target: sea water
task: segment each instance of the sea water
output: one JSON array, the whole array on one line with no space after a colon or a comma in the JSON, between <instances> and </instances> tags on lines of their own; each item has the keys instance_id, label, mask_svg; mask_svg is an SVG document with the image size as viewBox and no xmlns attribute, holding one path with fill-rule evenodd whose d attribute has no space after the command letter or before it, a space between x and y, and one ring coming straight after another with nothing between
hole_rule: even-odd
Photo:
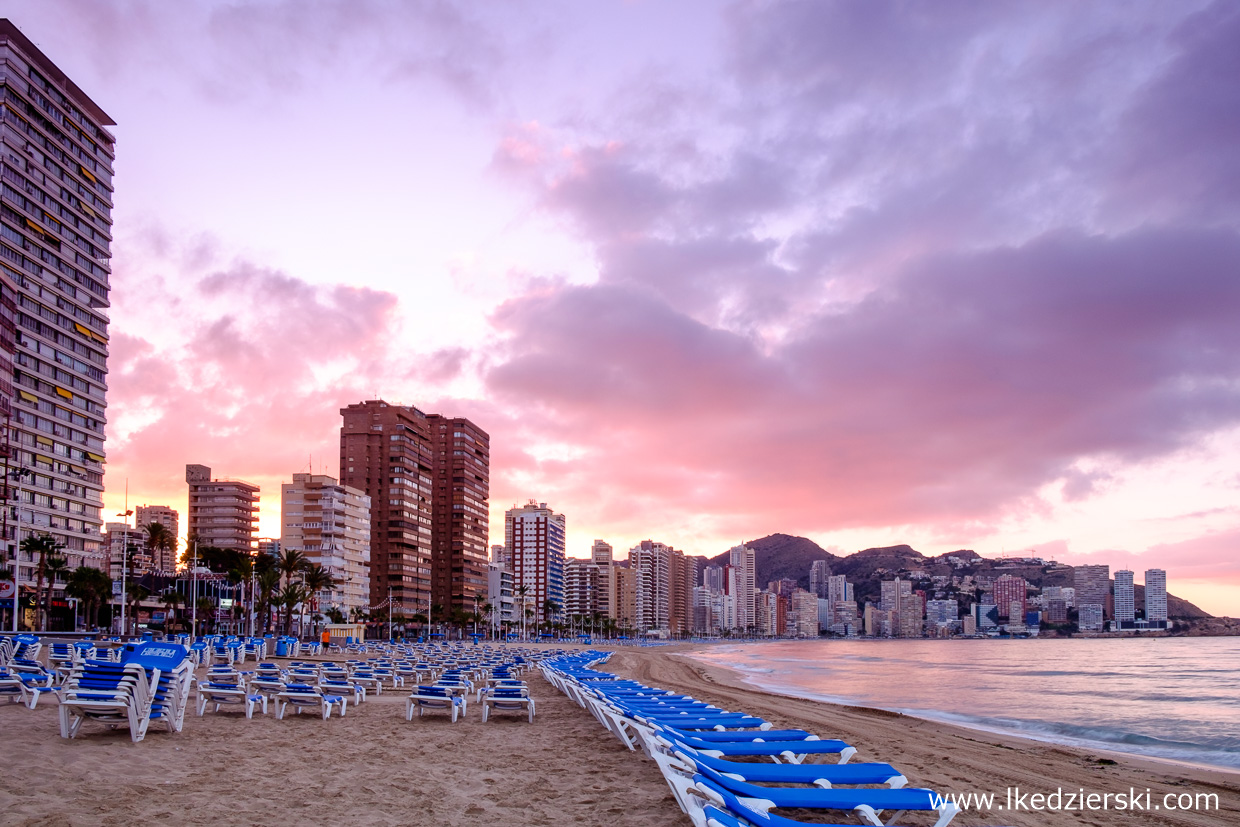
<instances>
[{"instance_id":1,"label":"sea water","mask_svg":"<svg viewBox=\"0 0 1240 827\"><path fill-rule=\"evenodd\" d=\"M692 655L701 661L737 671L749 683L766 691L848 705L874 707L975 728L1057 743L1240 770L1240 637L1205 638L878 640L822 640L720 645Z\"/></svg>"}]
</instances>

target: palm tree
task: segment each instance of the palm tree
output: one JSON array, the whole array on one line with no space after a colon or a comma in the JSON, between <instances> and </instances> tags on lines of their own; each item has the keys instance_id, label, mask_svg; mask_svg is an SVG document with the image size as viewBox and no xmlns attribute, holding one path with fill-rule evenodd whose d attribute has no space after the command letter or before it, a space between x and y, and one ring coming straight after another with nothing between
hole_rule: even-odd
<instances>
[{"instance_id":1,"label":"palm tree","mask_svg":"<svg viewBox=\"0 0 1240 827\"><path fill-rule=\"evenodd\" d=\"M173 615L182 601L182 595L174 589L170 588L162 594L161 601L165 610L165 629L171 632Z\"/></svg>"},{"instance_id":2,"label":"palm tree","mask_svg":"<svg viewBox=\"0 0 1240 827\"><path fill-rule=\"evenodd\" d=\"M127 600L129 607L129 615L128 620L133 623L134 633L136 634L137 623L136 610L139 604L149 596L149 591L137 582L132 580L127 583L126 589L127 591ZM127 634L126 630L122 630L122 634Z\"/></svg>"},{"instance_id":3,"label":"palm tree","mask_svg":"<svg viewBox=\"0 0 1240 827\"><path fill-rule=\"evenodd\" d=\"M293 575L303 570L309 561L303 552L292 549L284 549L277 560L276 567L283 576L283 581L286 585L291 582Z\"/></svg>"},{"instance_id":4,"label":"palm tree","mask_svg":"<svg viewBox=\"0 0 1240 827\"><path fill-rule=\"evenodd\" d=\"M328 569L317 563L309 563L303 568L302 579L306 593L307 599L313 601L324 592L330 592L336 585L335 579Z\"/></svg>"},{"instance_id":5,"label":"palm tree","mask_svg":"<svg viewBox=\"0 0 1240 827\"><path fill-rule=\"evenodd\" d=\"M111 595L111 578L101 570L86 566L81 566L71 572L67 580L65 589L66 595L73 597L87 604L87 624L94 626L98 624L98 609Z\"/></svg>"},{"instance_id":6,"label":"palm tree","mask_svg":"<svg viewBox=\"0 0 1240 827\"><path fill-rule=\"evenodd\" d=\"M280 573L273 568L269 568L257 574L256 585L259 614L263 617L263 628L264 632L270 631L271 625L271 610L275 602L280 583Z\"/></svg>"},{"instance_id":7,"label":"palm tree","mask_svg":"<svg viewBox=\"0 0 1240 827\"><path fill-rule=\"evenodd\" d=\"M307 599L307 594L302 584L289 582L281 589L276 597L276 604L284 608L284 634L290 636L293 610L298 605ZM298 555L298 552L291 552Z\"/></svg>"},{"instance_id":8,"label":"palm tree","mask_svg":"<svg viewBox=\"0 0 1240 827\"><path fill-rule=\"evenodd\" d=\"M48 579L47 589L44 598L44 617L50 620L52 600L56 584L69 571L67 561L64 557L52 556L47 559L46 568Z\"/></svg>"},{"instance_id":9,"label":"palm tree","mask_svg":"<svg viewBox=\"0 0 1240 827\"><path fill-rule=\"evenodd\" d=\"M196 600L196 608L198 616L202 617L204 624L213 624L214 615L216 607L214 600L210 597L202 596ZM197 629L192 629L190 635L196 635Z\"/></svg>"},{"instance_id":10,"label":"palm tree","mask_svg":"<svg viewBox=\"0 0 1240 827\"><path fill-rule=\"evenodd\" d=\"M524 612L525 609L526 600L529 590L529 586L525 584L522 584L516 587L515 592L519 598L519 602ZM522 636L524 639L526 631L524 618L522 621ZM526 612L524 613L527 615L530 613Z\"/></svg>"},{"instance_id":11,"label":"palm tree","mask_svg":"<svg viewBox=\"0 0 1240 827\"><path fill-rule=\"evenodd\" d=\"M494 610L493 604L488 601L481 604L481 609L482 613L487 619L487 626L490 630L492 626L492 617Z\"/></svg>"},{"instance_id":12,"label":"palm tree","mask_svg":"<svg viewBox=\"0 0 1240 827\"><path fill-rule=\"evenodd\" d=\"M31 535L22 540L20 546L21 550L31 556L38 555L38 561L36 579L35 602L36 615L39 615L39 608L43 591L43 584L46 572L48 557L56 555L63 547L58 541L49 534L44 533L39 535ZM40 631L46 631L46 614L38 618L36 623Z\"/></svg>"},{"instance_id":13,"label":"palm tree","mask_svg":"<svg viewBox=\"0 0 1240 827\"><path fill-rule=\"evenodd\" d=\"M175 552L177 545L177 537L165 526L159 523L150 523L143 528L146 534L146 544L148 553L153 561L160 558L159 551L172 553L175 560Z\"/></svg>"},{"instance_id":14,"label":"palm tree","mask_svg":"<svg viewBox=\"0 0 1240 827\"><path fill-rule=\"evenodd\" d=\"M549 598L543 601L542 607L544 615L544 621L549 628L552 622L552 617L560 611L560 605L554 600Z\"/></svg>"}]
</instances>

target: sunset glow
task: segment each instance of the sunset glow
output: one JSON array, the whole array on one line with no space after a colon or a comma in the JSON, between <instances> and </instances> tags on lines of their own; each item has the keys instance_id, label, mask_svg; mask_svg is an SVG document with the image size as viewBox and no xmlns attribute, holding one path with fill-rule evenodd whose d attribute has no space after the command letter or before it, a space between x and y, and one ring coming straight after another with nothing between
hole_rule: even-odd
<instances>
[{"instance_id":1,"label":"sunset glow","mask_svg":"<svg viewBox=\"0 0 1240 827\"><path fill-rule=\"evenodd\" d=\"M929 555L966 547L988 556L1031 552L1066 562L1168 570L1168 590L1215 614L1240 615L1240 5L1230 2L1106 4L939 3L908 7L869 3L556 2L460 4L344 0L220 3L9 0L0 9L115 119L117 136L105 517L139 503L186 507L185 463L262 485L262 536L279 536L279 484L299 470L338 475L340 407L375 397L473 421L491 434L491 542L502 542L504 509L533 498L567 515L569 555L583 557L598 537L622 551L647 537L705 556L774 532L806 536L837 553L904 542Z\"/></svg>"}]
</instances>

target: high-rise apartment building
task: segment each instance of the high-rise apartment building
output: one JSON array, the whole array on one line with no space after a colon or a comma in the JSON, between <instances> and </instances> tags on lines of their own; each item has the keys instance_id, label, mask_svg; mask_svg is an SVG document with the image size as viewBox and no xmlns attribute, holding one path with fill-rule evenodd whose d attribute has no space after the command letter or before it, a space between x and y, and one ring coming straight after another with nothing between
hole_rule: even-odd
<instances>
[{"instance_id":1,"label":"high-rise apartment building","mask_svg":"<svg viewBox=\"0 0 1240 827\"><path fill-rule=\"evenodd\" d=\"M145 534L148 526L155 524L163 526L168 532L172 540L170 548L162 549L150 548L152 568L159 571L172 573L177 569L177 540L179 533L179 513L167 505L144 505L135 507L135 527Z\"/></svg>"},{"instance_id":2,"label":"high-rise apartment building","mask_svg":"<svg viewBox=\"0 0 1240 827\"><path fill-rule=\"evenodd\" d=\"M724 566L712 565L704 567L702 574L702 585L713 592L724 592L725 588L724 583Z\"/></svg>"},{"instance_id":3,"label":"high-rise apartment building","mask_svg":"<svg viewBox=\"0 0 1240 827\"><path fill-rule=\"evenodd\" d=\"M101 562L96 566L100 568L114 580L119 582L123 579L133 580L152 570L152 560L145 542L145 532L126 523L110 522L105 524L103 551L100 561L106 561L106 565ZM130 552L122 570L122 562L126 546Z\"/></svg>"},{"instance_id":4,"label":"high-rise apartment building","mask_svg":"<svg viewBox=\"0 0 1240 827\"><path fill-rule=\"evenodd\" d=\"M812 563L809 576L810 580L810 586L809 591L819 598L828 598L828 580L831 576L830 562L826 560L817 560Z\"/></svg>"},{"instance_id":5,"label":"high-rise apartment building","mask_svg":"<svg viewBox=\"0 0 1240 827\"><path fill-rule=\"evenodd\" d=\"M1149 569L1144 572L1145 584L1145 617L1148 625L1152 628L1165 628L1168 620L1167 590L1165 569Z\"/></svg>"},{"instance_id":6,"label":"high-rise apartment building","mask_svg":"<svg viewBox=\"0 0 1240 827\"><path fill-rule=\"evenodd\" d=\"M1130 570L1116 570L1114 577L1114 603L1115 621L1122 628L1130 628L1135 626L1135 595L1134 572Z\"/></svg>"},{"instance_id":7,"label":"high-rise apartment building","mask_svg":"<svg viewBox=\"0 0 1240 827\"><path fill-rule=\"evenodd\" d=\"M829 604L828 610L833 613L835 604L844 601L853 600L854 596L853 584L848 583L845 575L830 575L827 580L825 597Z\"/></svg>"},{"instance_id":8,"label":"high-rise apartment building","mask_svg":"<svg viewBox=\"0 0 1240 827\"><path fill-rule=\"evenodd\" d=\"M566 517L548 508L546 503L540 503L530 500L525 506L515 507L505 512L505 547L510 555L515 587L520 602L521 587L525 587L525 599L534 611L536 621L544 620L548 600L552 601L557 609L549 616L553 618L564 611L564 573L566 541Z\"/></svg>"},{"instance_id":9,"label":"high-rise apartment building","mask_svg":"<svg viewBox=\"0 0 1240 827\"><path fill-rule=\"evenodd\" d=\"M819 631L818 598L815 593L797 589L790 595L790 605L791 611L795 618L795 633L797 637L818 637Z\"/></svg>"},{"instance_id":10,"label":"high-rise apartment building","mask_svg":"<svg viewBox=\"0 0 1240 827\"><path fill-rule=\"evenodd\" d=\"M6 501L12 505L3 512L3 540L21 586L33 586L37 562L18 549L19 541L33 531L49 533L62 548L69 567L104 565L101 530L108 343L111 221L114 138L106 129L115 122L8 20L0 20L0 122L0 347L0 414L7 420L3 445Z\"/></svg>"},{"instance_id":11,"label":"high-rise apartment building","mask_svg":"<svg viewBox=\"0 0 1240 827\"><path fill-rule=\"evenodd\" d=\"M1105 608L1110 596L1110 574L1108 565L1085 565L1074 567L1075 604L1078 610L1078 626L1082 631L1101 631L1105 617Z\"/></svg>"},{"instance_id":12,"label":"high-rise apartment building","mask_svg":"<svg viewBox=\"0 0 1240 827\"><path fill-rule=\"evenodd\" d=\"M489 435L467 419L430 414L427 419L432 442L433 473L432 522L432 573L434 602L446 607L474 611L477 597L485 599L488 587L487 556L489 533Z\"/></svg>"},{"instance_id":13,"label":"high-rise apartment building","mask_svg":"<svg viewBox=\"0 0 1240 827\"><path fill-rule=\"evenodd\" d=\"M994 603L998 608L1000 618L1023 622L1023 616L1026 605L1027 583L1024 578L1005 574L995 579L993 586ZM1011 608L1014 603L1019 603L1019 610L1013 617Z\"/></svg>"},{"instance_id":14,"label":"high-rise apartment building","mask_svg":"<svg viewBox=\"0 0 1240 827\"><path fill-rule=\"evenodd\" d=\"M599 611L600 575L600 567L594 564L591 560L578 558L567 558L565 565L565 583L564 592L565 596L564 613L567 617L591 618Z\"/></svg>"},{"instance_id":15,"label":"high-rise apartment building","mask_svg":"<svg viewBox=\"0 0 1240 827\"><path fill-rule=\"evenodd\" d=\"M309 562L321 565L335 580L334 587L315 596L320 612L332 607L339 609L349 620L353 612L369 609L371 594L370 583L371 499L360 490L339 484L333 476L296 473L292 482L281 485L282 527L280 543L282 549L302 552Z\"/></svg>"},{"instance_id":16,"label":"high-rise apartment building","mask_svg":"<svg viewBox=\"0 0 1240 827\"><path fill-rule=\"evenodd\" d=\"M613 607L615 603L615 579L613 575L614 561L614 551L611 545L600 539L595 539L591 549L591 560L598 569L598 581L597 610L602 616L614 618Z\"/></svg>"},{"instance_id":17,"label":"high-rise apartment building","mask_svg":"<svg viewBox=\"0 0 1240 827\"><path fill-rule=\"evenodd\" d=\"M757 625L756 602L757 598L755 557L753 549L742 544L729 550L728 565L731 571L729 575L725 575L725 590L732 599L733 615L729 619L733 628L744 630Z\"/></svg>"},{"instance_id":18,"label":"high-rise apartment building","mask_svg":"<svg viewBox=\"0 0 1240 827\"><path fill-rule=\"evenodd\" d=\"M391 405L381 400L370 400L342 409L340 484L363 492L371 498L370 601L371 606L387 605L390 594L392 613L405 616L430 610L432 602L432 512L434 461L431 435L426 415L415 407Z\"/></svg>"},{"instance_id":19,"label":"high-rise apartment building","mask_svg":"<svg viewBox=\"0 0 1240 827\"><path fill-rule=\"evenodd\" d=\"M628 561L624 564L615 566L613 572L616 582L616 602L615 619L619 629L630 630L637 630L637 574Z\"/></svg>"},{"instance_id":20,"label":"high-rise apartment building","mask_svg":"<svg viewBox=\"0 0 1240 827\"><path fill-rule=\"evenodd\" d=\"M211 479L212 469L206 466L191 464L186 466L186 479L189 489L188 503L189 507L188 532L191 537L196 537L200 546L211 546L250 553L253 549L258 520L259 487L245 481L225 479Z\"/></svg>"},{"instance_id":21,"label":"high-rise apartment building","mask_svg":"<svg viewBox=\"0 0 1240 827\"><path fill-rule=\"evenodd\" d=\"M489 620L493 630L498 631L506 627L510 627L517 621L512 572L502 563L493 562L488 564L488 602L490 606Z\"/></svg>"},{"instance_id":22,"label":"high-rise apartment building","mask_svg":"<svg viewBox=\"0 0 1240 827\"><path fill-rule=\"evenodd\" d=\"M427 414L412 406L392 405L382 400L369 400L342 409L340 480L345 485L365 492L371 499L371 605L386 603L390 592L394 613L426 612L434 604L474 611L476 595L484 599L488 593L489 436L467 419Z\"/></svg>"},{"instance_id":23,"label":"high-rise apartment building","mask_svg":"<svg viewBox=\"0 0 1240 827\"><path fill-rule=\"evenodd\" d=\"M687 634L693 630L693 588L697 578L695 560L686 557L682 552L662 543L645 540L629 551L629 566L636 574L637 591L635 607L638 631L661 634Z\"/></svg>"}]
</instances>

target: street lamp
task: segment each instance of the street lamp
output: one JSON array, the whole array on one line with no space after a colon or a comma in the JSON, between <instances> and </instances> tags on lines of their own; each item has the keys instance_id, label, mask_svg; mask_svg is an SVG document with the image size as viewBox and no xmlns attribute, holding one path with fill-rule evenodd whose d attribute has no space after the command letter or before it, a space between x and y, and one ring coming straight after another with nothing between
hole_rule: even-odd
<instances>
[{"instance_id":1,"label":"street lamp","mask_svg":"<svg viewBox=\"0 0 1240 827\"><path fill-rule=\"evenodd\" d=\"M128 538L129 528L128 519L133 513L132 508L116 515L125 518L125 528L123 532L122 565L122 585L120 598L121 602L121 621L120 634L122 638L127 634L127 619L126 615L127 597L127 574Z\"/></svg>"}]
</instances>

